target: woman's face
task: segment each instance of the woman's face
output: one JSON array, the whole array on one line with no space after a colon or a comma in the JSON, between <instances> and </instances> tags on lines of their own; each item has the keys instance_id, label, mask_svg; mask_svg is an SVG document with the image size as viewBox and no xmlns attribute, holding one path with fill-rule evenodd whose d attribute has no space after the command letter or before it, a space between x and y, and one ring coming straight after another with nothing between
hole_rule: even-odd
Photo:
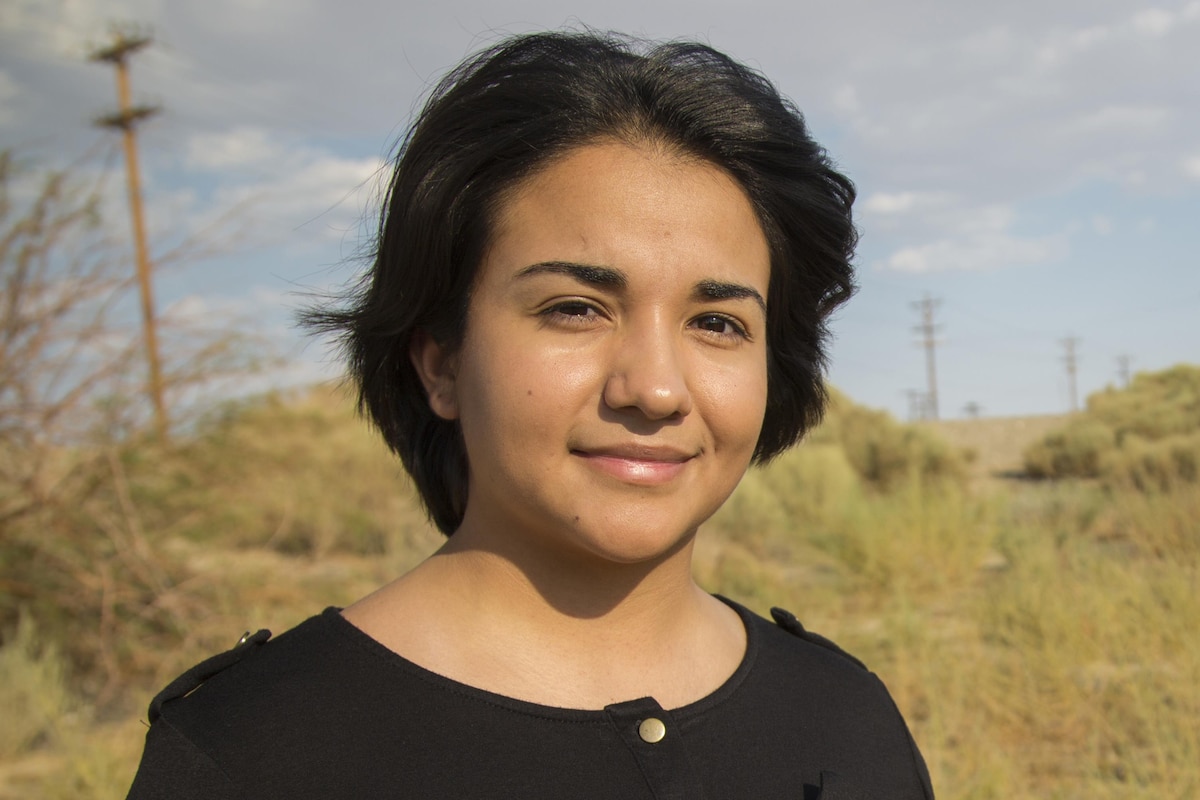
<instances>
[{"instance_id":1,"label":"woman's face","mask_svg":"<svg viewBox=\"0 0 1200 800\"><path fill-rule=\"evenodd\" d=\"M469 464L469 495L461 532L511 538L621 564L647 561L672 550L724 502L747 468L761 428L767 394L765 306L770 272L768 245L748 199L736 182L714 165L657 149L610 142L583 146L566 154L520 185L503 204L470 301L463 343L452 355L426 339L414 346L413 357L438 415L460 420Z\"/></svg>"}]
</instances>

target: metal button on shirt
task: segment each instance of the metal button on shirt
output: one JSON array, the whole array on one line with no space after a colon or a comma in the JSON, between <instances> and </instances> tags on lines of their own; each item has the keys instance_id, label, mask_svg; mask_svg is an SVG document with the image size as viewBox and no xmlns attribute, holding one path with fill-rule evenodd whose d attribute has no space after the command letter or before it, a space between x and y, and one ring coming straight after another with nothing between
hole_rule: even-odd
<instances>
[{"instance_id":1,"label":"metal button on shirt","mask_svg":"<svg viewBox=\"0 0 1200 800\"><path fill-rule=\"evenodd\" d=\"M640 723L638 730L638 734L643 741L653 744L662 741L666 734L666 726L661 720L652 717L644 720Z\"/></svg>"},{"instance_id":2,"label":"metal button on shirt","mask_svg":"<svg viewBox=\"0 0 1200 800\"><path fill-rule=\"evenodd\" d=\"M651 696L606 706L605 710L616 732L637 764L655 799L662 800L702 800L709 797L689 756L689 742L683 726Z\"/></svg>"}]
</instances>

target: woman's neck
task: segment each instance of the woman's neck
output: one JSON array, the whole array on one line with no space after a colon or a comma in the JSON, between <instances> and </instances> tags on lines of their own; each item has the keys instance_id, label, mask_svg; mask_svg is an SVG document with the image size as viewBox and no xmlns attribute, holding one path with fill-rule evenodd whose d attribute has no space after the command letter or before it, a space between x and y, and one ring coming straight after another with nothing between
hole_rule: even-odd
<instances>
[{"instance_id":1,"label":"woman's neck","mask_svg":"<svg viewBox=\"0 0 1200 800\"><path fill-rule=\"evenodd\" d=\"M651 563L614 564L528 551L510 542L499 547L484 537L460 536L459 532L436 554L403 577L347 610L344 615L353 623L401 655L430 670L478 688L546 705L598 709L610 703L650 695L669 708L685 704L711 693L735 670L745 649L745 632L738 615L695 585L690 572L692 537Z\"/></svg>"}]
</instances>

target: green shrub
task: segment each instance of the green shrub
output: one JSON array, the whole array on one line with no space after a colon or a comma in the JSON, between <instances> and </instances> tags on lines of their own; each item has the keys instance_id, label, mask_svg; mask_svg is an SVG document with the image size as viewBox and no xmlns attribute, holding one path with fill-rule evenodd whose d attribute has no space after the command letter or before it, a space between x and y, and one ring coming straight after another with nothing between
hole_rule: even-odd
<instances>
[{"instance_id":1,"label":"green shrub","mask_svg":"<svg viewBox=\"0 0 1200 800\"><path fill-rule=\"evenodd\" d=\"M747 480L761 480L774 494L787 520L794 525L828 520L848 503L853 502L861 492L861 479L849 461L843 448L837 445L813 442L805 444L781 456L766 469L749 474Z\"/></svg>"},{"instance_id":2,"label":"green shrub","mask_svg":"<svg viewBox=\"0 0 1200 800\"><path fill-rule=\"evenodd\" d=\"M1113 431L1103 423L1087 417L1071 420L1062 430L1050 433L1041 441L1030 447L1024 455L1025 469L1029 476L1037 478L1086 477L1099 477L1103 460L1116 448L1116 437Z\"/></svg>"},{"instance_id":3,"label":"green shrub","mask_svg":"<svg viewBox=\"0 0 1200 800\"><path fill-rule=\"evenodd\" d=\"M169 528L191 540L247 547L267 547L293 555L319 556L334 552L380 555L389 551L393 541L427 525L398 459L389 453L378 435L355 416L351 402L342 391L325 386L291 397L269 395L223 407L200 424L193 436L165 457L129 465L136 474L135 500L155 514L158 528Z\"/></svg>"},{"instance_id":4,"label":"green shrub","mask_svg":"<svg viewBox=\"0 0 1200 800\"><path fill-rule=\"evenodd\" d=\"M42 642L31 616L21 615L16 628L0 648L0 707L4 710L5 722L0 727L0 760L11 759L53 739L62 719L78 705L67 688L65 665L53 643Z\"/></svg>"},{"instance_id":5,"label":"green shrub","mask_svg":"<svg viewBox=\"0 0 1200 800\"><path fill-rule=\"evenodd\" d=\"M832 396L826 421L811 435L814 441L832 441L841 445L848 461L864 482L873 487L886 491L895 489L913 480L920 482L948 480L959 482L966 476L966 456L925 427L897 423L889 414L852 403L845 396L835 392Z\"/></svg>"},{"instance_id":6,"label":"green shrub","mask_svg":"<svg viewBox=\"0 0 1200 800\"><path fill-rule=\"evenodd\" d=\"M1134 488L1144 492L1155 491L1168 491L1180 484L1196 483L1200 478L1200 432L1188 435L1171 436L1155 441L1130 436L1126 438L1120 450L1109 453L1103 463L1103 473L1110 482Z\"/></svg>"},{"instance_id":7,"label":"green shrub","mask_svg":"<svg viewBox=\"0 0 1200 800\"><path fill-rule=\"evenodd\" d=\"M1130 435L1153 441L1200 431L1200 366L1178 365L1169 369L1151 373L1138 373L1127 389L1109 388L1089 396L1086 415L1107 425L1116 433L1119 442Z\"/></svg>"},{"instance_id":8,"label":"green shrub","mask_svg":"<svg viewBox=\"0 0 1200 800\"><path fill-rule=\"evenodd\" d=\"M1200 366L1181 365L1159 372L1138 374L1127 389L1108 388L1089 397L1086 411L1026 450L1024 459L1027 475L1042 478L1102 478L1107 482L1146 491L1165 490L1178 483L1193 483L1197 481L1200 441Z\"/></svg>"}]
</instances>

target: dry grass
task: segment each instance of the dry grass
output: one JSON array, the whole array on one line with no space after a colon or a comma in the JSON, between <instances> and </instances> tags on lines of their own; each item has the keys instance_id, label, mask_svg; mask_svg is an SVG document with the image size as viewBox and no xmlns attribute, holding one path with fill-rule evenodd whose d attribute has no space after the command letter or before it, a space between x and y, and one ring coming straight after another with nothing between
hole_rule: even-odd
<instances>
[{"instance_id":1,"label":"dry grass","mask_svg":"<svg viewBox=\"0 0 1200 800\"><path fill-rule=\"evenodd\" d=\"M952 475L906 468L883 489L858 471L834 436L820 437L750 476L703 532L695 569L703 584L762 611L781 604L864 659L889 684L927 756L940 797L1183 798L1200 794L1200 639L1189 626L1200 614L1200 493L1194 485L1148 495L1083 483L963 483ZM53 645L57 632L32 617L10 633L0 653L0 700L6 720L21 709L22 727L10 729L0 751L0 797L121 797L132 776L140 746L144 705L156 687L204 655L228 646L246 629L284 629L327 606L347 603L406 568L438 544L391 459L335 393L320 393L222 410L194 438L167 450L124 451L118 464L127 483L124 508L177 594L202 599L203 613L165 613L167 624L151 626L130 607L118 607L115 623L126 639L113 658L124 679L101 708L95 706L97 682L85 679L102 665L71 660ZM1010 460L977 447L980 463L1007 469ZM883 426L886 441L926 444ZM998 440L1013 446L1012 420Z\"/></svg>"}]
</instances>

